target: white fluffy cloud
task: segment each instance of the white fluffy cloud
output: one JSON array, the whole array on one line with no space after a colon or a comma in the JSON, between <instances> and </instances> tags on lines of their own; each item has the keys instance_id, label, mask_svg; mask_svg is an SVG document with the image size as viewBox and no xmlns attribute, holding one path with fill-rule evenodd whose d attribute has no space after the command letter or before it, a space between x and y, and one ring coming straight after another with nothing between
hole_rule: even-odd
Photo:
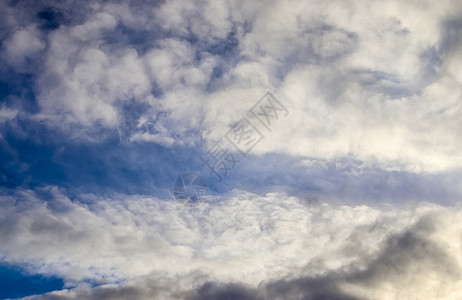
<instances>
[{"instance_id":1,"label":"white fluffy cloud","mask_svg":"<svg viewBox=\"0 0 462 300\"><path fill-rule=\"evenodd\" d=\"M391 189L406 174L421 176L413 189L428 183L427 192L433 185L452 200L460 196L460 187L452 187L462 167L462 109L461 6L457 1L445 0L436 5L428 1L290 1L180 1L115 3L51 3L57 18L51 29L37 17L44 5L2 5L0 70L14 73L10 83L1 89L12 93L0 108L0 125L20 133L20 140L27 140L30 127L61 133L66 142L97 143L118 135L121 143L154 143L175 151L182 148L195 153L221 139L268 90L289 110L251 151L256 161L243 162L244 181L268 172L259 183L293 181L294 189L306 184L299 178L309 174L306 190L313 187L346 202L356 195L369 195L367 191L350 191L356 188L377 189L369 194L408 195ZM369 205L353 206L334 204L332 199L322 199L317 203L303 200L303 191L293 191L294 197L281 193L258 195L240 189L210 198L208 202L192 209L159 197L118 195L109 197L82 195L74 199L53 186L31 190L25 187L4 192L0 204L1 261L26 266L33 272L61 276L70 289L35 297L39 299L160 298L212 299L234 293L244 299L317 299L328 296L343 299L437 298L456 299L461 290L460 258L460 207L448 208L426 203L409 204L410 199L389 199L403 206L370 206L376 199L363 199ZM281 162L258 166L265 156L274 154L278 160L287 161L288 178L273 180L272 176L284 176ZM66 146L58 150L43 150L52 163L57 163ZM369 188L367 175L390 172L374 179L387 181ZM152 160L160 172L175 168L156 158ZM20 144L2 137L7 152L22 154L9 146ZM31 80L24 90L14 81ZM427 196L439 204L448 199ZM45 141L41 147L60 144ZM185 168L191 168L200 162L189 162ZM92 287L83 283L88 281L102 286ZM189 159L182 156L178 164ZM341 188L331 187L340 182Z\"/></svg>"},{"instance_id":2,"label":"white fluffy cloud","mask_svg":"<svg viewBox=\"0 0 462 300\"><path fill-rule=\"evenodd\" d=\"M462 163L460 129L460 58L456 50L459 40L448 41L451 34L448 25L460 15L460 8L455 1L445 1L435 8L429 1L404 3L397 1L354 1L349 4L339 1L294 3L290 1L273 1L265 3L250 3L203 2L185 5L181 0L154 5L94 4L87 8L88 15L79 23L63 26L52 32L43 41L34 24L18 30L4 42L4 54L16 65L44 50L44 63L39 74L38 97L41 108L40 119L54 120L64 130L73 131L73 136L95 138L94 125L125 131L121 106L132 103L140 103L149 107L137 118L152 119L157 112L169 113L169 132L132 128L126 138L132 141L156 142L168 147L184 143L185 133L191 127L203 132L210 143L223 134L268 89L284 100L291 110L291 119L282 123L275 133L255 149L255 154L279 152L323 159L350 156L380 168L416 172L438 172L460 168ZM111 45L111 34L124 35L119 26L133 30L135 35L153 35L152 40L146 39L144 49L128 42ZM232 59L226 49L231 34L237 43ZM222 52L211 50L222 44ZM151 95L157 88L163 95Z\"/></svg>"},{"instance_id":3,"label":"white fluffy cloud","mask_svg":"<svg viewBox=\"0 0 462 300\"><path fill-rule=\"evenodd\" d=\"M177 291L188 291L207 281L235 282L255 288L262 283L271 285L270 280L325 277L331 274L349 274L343 283L335 283L341 289L358 296L373 295L377 299L387 299L387 293L403 293L402 277L413 278L406 285L408 295L415 294L430 282L424 291L430 295L443 291L451 293L447 280L458 280L461 263L457 258L461 241L459 237L462 228L457 220L460 216L460 209L449 210L438 206L424 203L400 208L392 207L344 206L318 202L304 202L297 198L279 194L260 196L236 190L227 195L210 198L208 202L193 208L183 206L175 202L140 196L121 196L117 199L99 199L92 196L83 196L89 204L73 203L55 188L49 187L38 191L21 190L14 195L2 197L1 233L3 242L1 246L2 259L6 262L27 265L30 271L63 277L69 285L77 285L84 280L105 284L124 282L142 290L146 280L163 276L167 282L187 276L185 286L178 285L171 289ZM71 293L85 289L83 285ZM41 194L49 200L41 200ZM380 284L370 285L377 280Z\"/></svg>"},{"instance_id":4,"label":"white fluffy cloud","mask_svg":"<svg viewBox=\"0 0 462 300\"><path fill-rule=\"evenodd\" d=\"M13 34L13 36L6 41L2 59L6 61L14 67L22 71L26 69L28 64L32 61L40 58L40 52L45 49L45 44L42 40L41 34L39 30L33 25L28 26L18 30Z\"/></svg>"}]
</instances>

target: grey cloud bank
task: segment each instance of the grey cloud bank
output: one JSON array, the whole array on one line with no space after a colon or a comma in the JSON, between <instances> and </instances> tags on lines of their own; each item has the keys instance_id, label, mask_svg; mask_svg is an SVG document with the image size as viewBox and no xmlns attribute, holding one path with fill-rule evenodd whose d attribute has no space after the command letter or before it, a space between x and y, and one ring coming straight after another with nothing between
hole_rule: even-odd
<instances>
[{"instance_id":1,"label":"grey cloud bank","mask_svg":"<svg viewBox=\"0 0 462 300\"><path fill-rule=\"evenodd\" d=\"M462 289L462 276L458 251L461 245L460 207L449 209L434 204L426 203L397 207L337 206L320 203L307 203L283 194L269 194L263 197L237 190L222 197L223 201L214 204L202 203L192 209L174 201L167 202L154 198L136 196L120 199L100 199L92 205L73 203L55 188L49 187L39 191L18 191L16 195L3 196L1 232L3 242L0 249L8 263L27 265L31 271L55 275L65 278L67 283L74 288L31 298L36 299L123 298L150 299L219 299L228 295L238 295L244 299L323 299L330 296L336 299L444 298L455 299ZM38 194L47 195L48 201L39 200ZM97 287L85 286L84 281L96 283Z\"/></svg>"}]
</instances>

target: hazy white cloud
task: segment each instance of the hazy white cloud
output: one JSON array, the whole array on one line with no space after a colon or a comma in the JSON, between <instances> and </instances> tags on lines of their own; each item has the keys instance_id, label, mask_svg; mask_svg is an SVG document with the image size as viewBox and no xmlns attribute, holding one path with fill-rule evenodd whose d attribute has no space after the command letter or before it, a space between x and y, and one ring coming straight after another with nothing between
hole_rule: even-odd
<instances>
[{"instance_id":1,"label":"hazy white cloud","mask_svg":"<svg viewBox=\"0 0 462 300\"><path fill-rule=\"evenodd\" d=\"M56 187L26 188L28 180L13 173L2 176L2 181L19 188L2 191L0 206L1 261L27 267L32 272L64 277L67 289L30 299L166 299L215 299L231 295L244 299L411 299L456 299L462 290L459 253L461 243L460 206L445 208L436 204L418 203L416 188L434 193L424 199L440 203L458 198L461 191L455 183L462 167L462 106L461 5L455 0L444 0L436 5L429 1L272 1L174 1L55 3L0 4L1 74L13 74L1 91L7 98L0 108L1 139L4 150L14 161L4 170L35 168L34 162L21 162L23 152L13 148L33 135L60 133L67 142L100 144L119 137L119 145L137 147L159 145L168 154L139 152L125 160L142 169L156 168L158 182L168 181L170 169L188 169L198 165L183 153L167 162L160 160L177 151L196 153L222 139L234 124L246 115L253 121L248 111L268 90L288 109L288 115L280 118L253 149L236 173L257 190L286 190L283 184L292 183L290 195L281 192L258 195L239 189L208 198L208 202L191 209L157 196L125 195L70 195ZM52 137L39 144L50 165L66 159L66 142L58 151ZM371 194L393 201L393 205L377 205ZM318 203L303 191L321 190ZM346 205L356 194L363 206ZM47 18L37 17L47 9L54 9ZM117 161L117 154L110 152L106 161ZM4 132L13 134L19 141L9 139ZM406 179L415 183L407 191ZM111 172L101 167L95 173Z\"/></svg>"},{"instance_id":2,"label":"hazy white cloud","mask_svg":"<svg viewBox=\"0 0 462 300\"><path fill-rule=\"evenodd\" d=\"M13 66L13 67L23 71L27 68L27 64L30 64L33 60L40 59L40 52L45 49L45 44L42 40L42 34L33 24L16 31L13 36L5 41L5 46L2 59Z\"/></svg>"},{"instance_id":3,"label":"hazy white cloud","mask_svg":"<svg viewBox=\"0 0 462 300\"><path fill-rule=\"evenodd\" d=\"M208 0L195 3L188 3L178 0L164 3L153 12L160 25L165 29L186 36L191 32L199 38L207 40L220 39L224 39L232 28L232 24L229 17L229 9L226 1L214 1Z\"/></svg>"},{"instance_id":4,"label":"hazy white cloud","mask_svg":"<svg viewBox=\"0 0 462 300\"><path fill-rule=\"evenodd\" d=\"M156 82L162 90L169 93L173 93L177 88L190 89L196 89L203 90L208 82L214 66L216 65L216 59L210 54L203 53L200 62L195 63L195 48L189 42L172 39L166 39L159 42L159 49L154 49L145 55L145 60L149 67L148 71L151 76L152 80Z\"/></svg>"},{"instance_id":5,"label":"hazy white cloud","mask_svg":"<svg viewBox=\"0 0 462 300\"><path fill-rule=\"evenodd\" d=\"M11 109L2 106L1 108L0 106L0 124L3 123L4 123L15 118L16 118L19 113L19 111L15 109Z\"/></svg>"},{"instance_id":6,"label":"hazy white cloud","mask_svg":"<svg viewBox=\"0 0 462 300\"><path fill-rule=\"evenodd\" d=\"M87 15L82 22L59 27L42 40L34 24L19 30L4 42L4 53L18 63L39 51L44 51L45 63L39 74L38 97L41 108L40 117L54 122L73 136L87 137L96 141L100 138L94 125L126 132L122 137L130 141L156 142L169 147L184 143L185 133L191 128L204 133L205 141L212 143L221 136L269 89L284 100L291 112L290 119L281 123L268 138L255 148L254 154L281 152L288 154L331 160L337 157L352 156L370 165L384 169L417 172L438 172L460 168L462 163L460 129L460 89L459 54L454 49L460 42L457 38L448 43L449 23L460 15L460 7L453 1L445 1L436 7L427 1L405 3L399 2L353 1L349 4L339 1L293 3L289 1L272 1L265 3L234 3L205 1L193 4L182 1L171 1L154 5L94 4L86 7ZM126 122L121 107L128 104L137 103L150 107L137 118L150 118L158 112L168 113L169 135L154 131L122 128ZM121 26L152 37L137 45L126 38L114 45L112 35L124 36ZM231 35L236 41L236 48L231 52L229 43Z\"/></svg>"},{"instance_id":7,"label":"hazy white cloud","mask_svg":"<svg viewBox=\"0 0 462 300\"><path fill-rule=\"evenodd\" d=\"M426 203L396 207L347 206L323 202L304 202L297 198L279 194L256 195L236 190L227 195L210 198L208 202L193 208L183 206L178 203L144 196L120 196L116 199L103 199L90 196L82 196L88 204L73 203L55 188L49 187L38 191L18 190L14 195L2 196L1 233L3 242L0 250L4 261L28 266L30 271L63 277L69 285L79 288L53 294L74 298L83 297L81 293L97 294L103 291L131 289L134 297L140 292L140 299L150 298L146 293L150 281L162 286L158 292L194 294L196 289L206 282L232 282L252 288L280 289L278 285L285 284L289 286L298 280L313 280L321 278L347 295L388 299L389 295L432 295L436 298L441 291L450 296L460 289L460 266L462 262L457 258L462 228L457 220L460 216L460 208L449 209ZM79 284L84 280L107 285L91 290ZM125 282L119 286L110 285L117 282Z\"/></svg>"}]
</instances>

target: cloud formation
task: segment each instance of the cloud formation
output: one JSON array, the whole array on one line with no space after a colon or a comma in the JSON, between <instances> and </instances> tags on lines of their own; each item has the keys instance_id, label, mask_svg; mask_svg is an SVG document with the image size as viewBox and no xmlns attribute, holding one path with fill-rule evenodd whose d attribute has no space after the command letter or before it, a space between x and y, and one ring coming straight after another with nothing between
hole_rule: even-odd
<instances>
[{"instance_id":1,"label":"cloud formation","mask_svg":"<svg viewBox=\"0 0 462 300\"><path fill-rule=\"evenodd\" d=\"M364 162L384 169L417 172L438 172L460 168L460 120L459 55L457 50L460 9L455 1L446 1L435 7L426 2L404 4L398 1L378 2L355 2L351 6L338 1L296 4L283 1L262 2L252 4L203 1L186 7L184 1L170 1L153 5L146 3L95 3L84 5L84 14L78 14L59 26L55 17L51 32L38 31L39 22L30 20L30 24L19 24L15 18L24 13L20 4L8 8L11 20L3 44L3 55L16 71L22 71L26 60L42 58L31 72L37 74L37 100L41 110L36 118L48 120L75 138L105 139L97 128L118 130L122 139L133 142L146 141L172 147L188 140L188 127L205 133L205 139L211 143L230 126L267 90L274 90L287 104L292 112L291 122L287 122L269 139L254 149L257 154L277 152L327 159L351 155ZM28 10L31 18L38 14L49 22L56 15L65 15L71 4L52 8L35 5ZM123 107L136 104L145 108L128 123ZM160 111L168 115L168 131L162 130L163 121L153 119ZM138 126L148 121L153 124L148 128Z\"/></svg>"},{"instance_id":2,"label":"cloud formation","mask_svg":"<svg viewBox=\"0 0 462 300\"><path fill-rule=\"evenodd\" d=\"M21 191L2 197L1 231L3 243L1 247L2 259L9 263L25 265L30 271L63 277L70 289L35 297L31 299L92 299L129 297L135 299L161 298L219 299L228 295L239 295L244 299L321 299L334 296L340 299L388 299L392 297L443 297L451 300L462 288L458 250L461 244L460 207L451 210L437 205L426 203L396 207L375 208L363 206L330 205L326 203L309 203L281 194L269 194L263 197L237 190L218 199L214 198L194 208L186 207L174 202L139 196L121 199L93 199L87 195L87 204L72 202L53 186L35 191ZM91 283L97 287L87 286L83 282Z\"/></svg>"},{"instance_id":3,"label":"cloud formation","mask_svg":"<svg viewBox=\"0 0 462 300\"><path fill-rule=\"evenodd\" d=\"M394 299L457 299L462 289L459 253L461 242L460 212L462 161L462 106L461 5L455 0L431 1L298 1L284 0L258 1L92 1L85 2L44 0L0 2L0 241L0 262L20 266L29 272L64 278L66 289L26 299ZM265 130L248 111L269 90L288 111L245 156L229 146L229 150L241 160L223 182L218 184L199 158L245 116ZM198 207L184 207L174 201L170 190L176 177L187 172L202 172L209 182L211 195Z\"/></svg>"}]
</instances>

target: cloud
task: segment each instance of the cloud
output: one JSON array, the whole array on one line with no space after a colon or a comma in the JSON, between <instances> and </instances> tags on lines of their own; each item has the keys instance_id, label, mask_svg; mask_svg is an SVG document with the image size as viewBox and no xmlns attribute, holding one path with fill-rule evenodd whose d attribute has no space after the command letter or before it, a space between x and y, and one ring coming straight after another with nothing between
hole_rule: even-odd
<instances>
[{"instance_id":1,"label":"cloud","mask_svg":"<svg viewBox=\"0 0 462 300\"><path fill-rule=\"evenodd\" d=\"M4 123L17 117L17 116L19 112L18 110L10 109L5 107L1 107L3 108L0 108L0 123Z\"/></svg>"},{"instance_id":2,"label":"cloud","mask_svg":"<svg viewBox=\"0 0 462 300\"><path fill-rule=\"evenodd\" d=\"M328 295L344 295L345 299L367 298L386 299L388 293L403 293L402 289L406 285L406 295L436 295L440 292L455 293L460 277L457 258L459 223L459 208L451 210L435 205L424 203L406 207L382 207L333 205L322 202L309 204L283 194L271 194L260 196L238 191L212 199L196 208L187 208L175 202L139 196L102 199L81 195L87 204L72 202L54 187L49 187L35 191L19 190L13 194L2 196L1 234L3 242L1 247L2 261L27 266L28 271L62 277L72 289L43 296L68 298L91 297L106 293L127 294L143 299L169 293L178 298L199 297L215 299L220 295L230 294L273 299L303 298L314 299ZM92 288L80 284L85 281L101 286ZM152 287L153 283L161 285L158 290Z\"/></svg>"},{"instance_id":3,"label":"cloud","mask_svg":"<svg viewBox=\"0 0 462 300\"><path fill-rule=\"evenodd\" d=\"M190 3L187 4L182 1L171 1L167 3L163 3L155 13L156 18L165 30L174 31L174 33L185 36L191 33L201 40L221 39L226 37L232 28L232 24L229 19L229 9L226 1L202 1L196 4Z\"/></svg>"},{"instance_id":4,"label":"cloud","mask_svg":"<svg viewBox=\"0 0 462 300\"><path fill-rule=\"evenodd\" d=\"M40 32L32 25L27 27L16 32L9 41L6 42L6 46L4 54L6 58L3 58L15 67L20 68L25 68L25 64L29 61L32 61L37 58L40 51L44 50L45 46L43 42L40 37Z\"/></svg>"},{"instance_id":5,"label":"cloud","mask_svg":"<svg viewBox=\"0 0 462 300\"><path fill-rule=\"evenodd\" d=\"M132 6L119 3L96 3L84 6L83 13L72 17L67 14L70 5L29 8L30 16L43 16L44 12L53 11L61 23L45 33L40 32L32 21L18 29L10 22L11 34L3 43L4 51L13 64L22 64L27 57L39 59L36 53L43 51L43 61L37 67L37 97L40 109L34 120L46 120L73 138L98 142L108 138L107 130L117 130L122 141L158 143L169 147L198 144L198 139L185 141L189 127L201 133L207 144L211 144L233 124L269 89L290 108L292 118L279 126L269 138L255 148L254 154L283 152L288 155L333 160L339 157L353 156L369 165L387 170L433 173L460 169L459 105L460 91L457 84L460 80L457 70L458 52L452 50L461 41L453 35L449 43L448 35L457 30L457 18L461 9L452 1L445 1L435 9L426 2L407 4L395 1L384 3L356 3L348 7L338 0L316 5L310 2L293 5L283 1L249 4L205 1L185 7L182 1L150 4L142 2ZM168 115L169 133L137 129L136 124L159 113ZM125 118L127 105L146 107L129 125ZM18 14L17 9L9 7L14 16ZM29 40L26 49L21 41Z\"/></svg>"},{"instance_id":6,"label":"cloud","mask_svg":"<svg viewBox=\"0 0 462 300\"><path fill-rule=\"evenodd\" d=\"M429 1L337 1L296 3L290 0L252 1L94 1L83 3L49 0L0 3L0 151L5 159L1 166L0 260L23 267L29 272L57 276L66 280L66 289L30 299L98 299L105 298L160 299L325 299L456 298L460 290L460 219L461 131L461 7L456 1L444 0L437 7ZM171 200L170 190L176 176L186 172L201 172L209 181L211 196L202 204L191 209ZM219 140L240 161L219 184L200 159ZM245 116L264 136L246 156L240 154L224 136ZM288 111L268 129L248 111L269 90Z\"/></svg>"}]
</instances>

